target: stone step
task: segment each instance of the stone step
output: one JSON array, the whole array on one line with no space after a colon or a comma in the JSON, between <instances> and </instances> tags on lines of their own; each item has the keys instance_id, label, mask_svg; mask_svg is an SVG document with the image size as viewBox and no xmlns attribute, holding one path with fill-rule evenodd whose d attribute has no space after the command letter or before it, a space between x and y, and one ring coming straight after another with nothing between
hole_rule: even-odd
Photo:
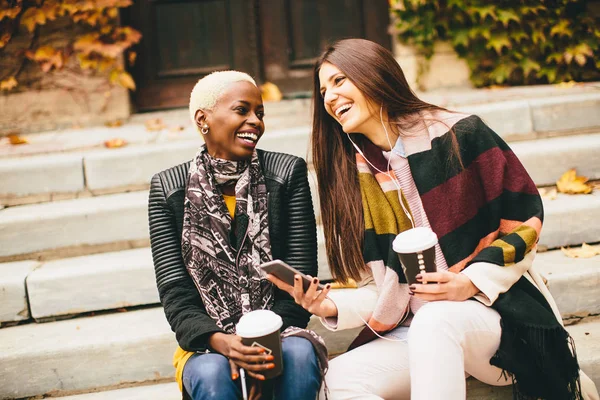
<instances>
[{"instance_id":1,"label":"stone step","mask_svg":"<svg viewBox=\"0 0 600 400\"><path fill-rule=\"evenodd\" d=\"M159 303L152 258L149 248L137 249L50 261L44 263L27 277L27 290L31 315L35 319L88 312Z\"/></svg>"},{"instance_id":2,"label":"stone step","mask_svg":"<svg viewBox=\"0 0 600 400\"><path fill-rule=\"evenodd\" d=\"M87 390L97 387L105 387L133 382L141 382L173 377L174 373L171 361L176 341L165 318L162 307L144 310L82 318L42 324L30 324L0 329L0 363L3 367L3 372L0 376L0 398L21 398L53 392Z\"/></svg>"},{"instance_id":3,"label":"stone step","mask_svg":"<svg viewBox=\"0 0 600 400\"><path fill-rule=\"evenodd\" d=\"M136 242L135 248L148 242L147 203L148 192L144 191L133 192L13 207L0 210L0 242L5 243L0 250L0 261L11 261L32 253L51 253L58 249L65 248L87 255L86 248L114 243ZM593 222L600 219L600 192L596 191L589 195L569 195L559 194L555 200L544 199L545 215L545 223L540 240L542 246L550 249L562 246L596 242L600 241L600 233ZM316 199L314 180L311 179L316 215L320 221L319 209Z\"/></svg>"},{"instance_id":4,"label":"stone step","mask_svg":"<svg viewBox=\"0 0 600 400\"><path fill-rule=\"evenodd\" d=\"M580 195L558 194L557 198L553 200L546 198L543 199L544 207L544 225L540 236L539 245L549 249L557 248L563 246L577 245L583 243L594 243L600 241L600 231L598 228L598 222L600 219L600 191L596 190L592 194L584 195Z\"/></svg>"},{"instance_id":5,"label":"stone step","mask_svg":"<svg viewBox=\"0 0 600 400\"><path fill-rule=\"evenodd\" d=\"M111 150L105 149L79 154L45 155L23 158L0 159L0 181L2 185L0 201L7 205L49 201L69 197L117 192L147 187L154 173L191 159L202 142L199 138L156 144L147 144ZM563 172L570 168L577 168L579 173L593 179L600 179L600 159L594 155L600 151L600 133L516 142L512 143L512 147L538 185L553 184ZM293 154L308 159L310 155L308 150L310 127L298 127L266 134L260 142L260 148Z\"/></svg>"},{"instance_id":6,"label":"stone step","mask_svg":"<svg viewBox=\"0 0 600 400\"><path fill-rule=\"evenodd\" d=\"M77 391L87 391L98 388L173 378L174 372L171 363L172 354L176 344L175 339L166 322L162 309L158 308L41 324L32 324L0 329L0 364L5 367L0 379L0 398L19 398L50 393L56 395ZM579 361L583 370L599 385L600 381L600 318L593 316L567 328L576 342ZM350 334L342 338L339 333L325 332L325 339L332 355L340 352L334 349L344 349L353 338ZM316 328L320 324L314 317L309 326Z\"/></svg>"},{"instance_id":7,"label":"stone step","mask_svg":"<svg viewBox=\"0 0 600 400\"><path fill-rule=\"evenodd\" d=\"M69 200L7 208L0 211L0 241L3 245L0 249L0 260L15 255L39 252L67 247L83 247L115 242L133 241L142 239L147 241L148 235L147 212L147 191L136 192Z\"/></svg>"},{"instance_id":8,"label":"stone step","mask_svg":"<svg viewBox=\"0 0 600 400\"><path fill-rule=\"evenodd\" d=\"M169 382L171 383L152 384L121 389L96 392L60 397L57 399L68 400L181 400L182 397L176 382Z\"/></svg>"},{"instance_id":9,"label":"stone step","mask_svg":"<svg viewBox=\"0 0 600 400\"><path fill-rule=\"evenodd\" d=\"M171 382L172 383L153 384L122 389L67 396L57 398L64 400L181 400L181 395L177 383ZM510 386L506 387L493 387L482 383L470 377L467 381L467 400L512 400L512 390Z\"/></svg>"},{"instance_id":10,"label":"stone step","mask_svg":"<svg viewBox=\"0 0 600 400\"><path fill-rule=\"evenodd\" d=\"M578 175L594 180L600 179L600 133L579 135L551 138L540 140L523 141L511 143L511 147L533 180L538 186L553 185L563 173L572 168L576 168Z\"/></svg>"},{"instance_id":11,"label":"stone step","mask_svg":"<svg viewBox=\"0 0 600 400\"><path fill-rule=\"evenodd\" d=\"M172 111L169 124L185 128L180 132L172 132L167 129L157 132L146 132L142 118L147 119L149 115L132 118L132 122L117 128L97 127L82 131L46 133L33 136L29 145L22 147L0 145L0 203L6 205L24 204L76 197L82 195L113 193L147 187L152 175L161 170L191 159L203 141L191 125L185 110ZM561 94L557 92L553 98L524 98L520 100L504 100L475 104L471 102L482 94L455 100L439 97L441 103L455 104L458 110L479 115L506 140L538 139L550 135L597 132L600 127L600 118L595 111L600 105L600 90L584 91ZM570 152L563 161L566 150L561 150L560 142L551 142L538 150L534 144L522 151L533 160L524 164L531 166L535 176L542 172L541 184L552 183L564 168L577 167L597 173L596 165L585 167L590 154L598 149L597 134L595 139L588 139L578 143L580 137L564 140ZM306 119L289 125L277 123L269 128L260 143L260 148L294 154L308 159L310 125L309 100L290 100L290 104L280 105L281 109L300 107ZM126 139L131 145L117 149L106 149L101 145L104 141L116 137ZM540 161L553 167L544 174L544 168L538 165ZM278 115L279 120L286 115Z\"/></svg>"},{"instance_id":12,"label":"stone step","mask_svg":"<svg viewBox=\"0 0 600 400\"><path fill-rule=\"evenodd\" d=\"M136 249L42 262L28 261L0 264L0 271L4 272L0 278L1 297L4 301L0 302L0 322L13 321L31 318L42 320L52 317L142 305L150 305L159 303L150 248ZM600 295L600 265L597 258L577 259L566 257L560 250L538 253L535 264L548 279L550 289L564 318L600 314L600 304L596 300ZM324 280L332 279L331 272L327 266L324 240L321 227L318 230L319 279Z\"/></svg>"}]
</instances>

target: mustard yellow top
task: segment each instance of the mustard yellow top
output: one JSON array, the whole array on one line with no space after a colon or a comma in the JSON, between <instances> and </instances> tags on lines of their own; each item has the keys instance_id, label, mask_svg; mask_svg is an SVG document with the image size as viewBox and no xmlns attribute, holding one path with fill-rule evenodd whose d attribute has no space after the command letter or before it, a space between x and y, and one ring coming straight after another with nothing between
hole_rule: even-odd
<instances>
[{"instance_id":1,"label":"mustard yellow top","mask_svg":"<svg viewBox=\"0 0 600 400\"><path fill-rule=\"evenodd\" d=\"M178 384L180 391L183 391L183 384L182 380L183 376L183 371L186 363L191 356L195 354L195 352L186 351L178 346L174 353L172 362L174 367L176 370L176 380ZM227 208L232 218L234 217L235 210L236 200L235 196L223 195L224 200Z\"/></svg>"}]
</instances>

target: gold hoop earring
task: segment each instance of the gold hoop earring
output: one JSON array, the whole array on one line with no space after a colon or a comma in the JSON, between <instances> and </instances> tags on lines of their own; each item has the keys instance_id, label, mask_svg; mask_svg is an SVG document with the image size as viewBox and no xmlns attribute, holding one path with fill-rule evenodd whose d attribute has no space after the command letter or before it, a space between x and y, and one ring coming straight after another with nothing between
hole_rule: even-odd
<instances>
[{"instance_id":1,"label":"gold hoop earring","mask_svg":"<svg viewBox=\"0 0 600 400\"><path fill-rule=\"evenodd\" d=\"M207 135L209 132L209 126L206 124L204 124L201 129L201 133L204 135Z\"/></svg>"}]
</instances>

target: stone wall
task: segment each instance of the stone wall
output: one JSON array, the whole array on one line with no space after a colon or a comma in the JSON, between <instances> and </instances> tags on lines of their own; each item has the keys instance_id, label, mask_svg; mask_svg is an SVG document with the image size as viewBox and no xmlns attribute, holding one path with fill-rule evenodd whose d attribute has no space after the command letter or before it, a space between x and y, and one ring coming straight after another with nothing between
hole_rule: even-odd
<instances>
[{"instance_id":1,"label":"stone wall","mask_svg":"<svg viewBox=\"0 0 600 400\"><path fill-rule=\"evenodd\" d=\"M70 57L63 70L44 73L38 64L25 58L24 51L31 48L35 39L35 47L46 45L61 48L69 43L81 28L75 27L65 18L60 18L38 28L37 39L22 26L5 48L0 50L0 81L14 75L19 83L16 88L8 92L4 91L0 93L0 136L15 132L26 133L98 124L129 116L131 110L128 90L118 87L111 87L105 75L81 70L75 57Z\"/></svg>"},{"instance_id":2,"label":"stone wall","mask_svg":"<svg viewBox=\"0 0 600 400\"><path fill-rule=\"evenodd\" d=\"M451 46L447 43L442 42L436 43L434 50L434 54L430 60L426 60L424 56L420 55L415 48L399 43L394 37L393 44L393 52L397 61L400 65L411 87L416 90L422 91L426 91L438 89L450 89L473 88L469 78L470 72L466 61L460 59Z\"/></svg>"}]
</instances>

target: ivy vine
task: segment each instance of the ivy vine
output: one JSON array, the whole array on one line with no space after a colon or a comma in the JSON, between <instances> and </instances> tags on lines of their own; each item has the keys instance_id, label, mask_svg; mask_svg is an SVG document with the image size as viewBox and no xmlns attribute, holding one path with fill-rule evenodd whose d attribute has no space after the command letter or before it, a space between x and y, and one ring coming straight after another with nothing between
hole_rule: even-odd
<instances>
[{"instance_id":1,"label":"ivy vine","mask_svg":"<svg viewBox=\"0 0 600 400\"><path fill-rule=\"evenodd\" d=\"M521 85L551 83L570 81L590 81L600 79L600 12L591 12L591 1L581 0L497 0L492 3L481 0L390 0L393 23L392 30L401 42L413 45L429 59L433 54L434 42L439 41L448 41L460 57L466 60L471 72L471 80L476 87L495 85Z\"/></svg>"},{"instance_id":2,"label":"ivy vine","mask_svg":"<svg viewBox=\"0 0 600 400\"><path fill-rule=\"evenodd\" d=\"M0 0L0 57L7 46L22 29L34 36L29 48L18 49L24 59L37 63L44 73L63 69L72 56L76 59L81 70L104 73L111 84L134 90L136 85L130 74L125 71L121 58L127 51L127 60L131 65L135 61L136 53L127 50L140 41L141 33L129 26L119 26L119 9L133 5L133 0ZM59 19L65 19L74 26L80 27L73 39L59 48L44 43L38 32L40 27ZM9 91L18 86L20 67L9 76L4 76L0 71L0 90Z\"/></svg>"}]
</instances>

